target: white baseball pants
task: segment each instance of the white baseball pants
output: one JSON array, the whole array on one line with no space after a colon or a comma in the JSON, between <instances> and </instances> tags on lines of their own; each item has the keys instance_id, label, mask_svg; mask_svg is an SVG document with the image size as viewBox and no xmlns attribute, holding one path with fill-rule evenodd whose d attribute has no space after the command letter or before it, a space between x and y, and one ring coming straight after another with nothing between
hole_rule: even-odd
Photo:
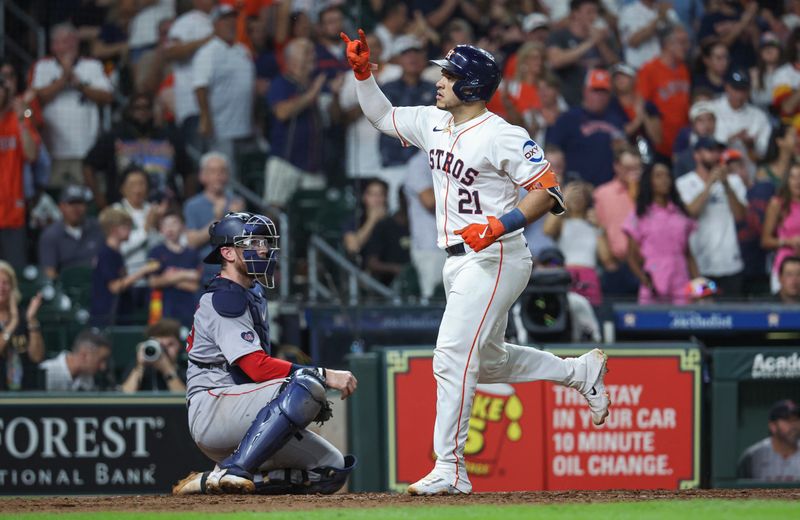
<instances>
[{"instance_id":1,"label":"white baseball pants","mask_svg":"<svg viewBox=\"0 0 800 520\"><path fill-rule=\"evenodd\" d=\"M531 254L522 236L518 235L494 243L483 251L447 258L443 273L447 301L434 352L433 368L437 384L437 413L434 434L434 450L437 456L435 472L446 478L452 478L454 487L465 492L471 491L463 456L474 393L478 383L516 383L542 380L565 384L571 382L574 371L572 362L537 349L505 343L504 339L509 309L528 284L532 268Z\"/></svg>"}]
</instances>

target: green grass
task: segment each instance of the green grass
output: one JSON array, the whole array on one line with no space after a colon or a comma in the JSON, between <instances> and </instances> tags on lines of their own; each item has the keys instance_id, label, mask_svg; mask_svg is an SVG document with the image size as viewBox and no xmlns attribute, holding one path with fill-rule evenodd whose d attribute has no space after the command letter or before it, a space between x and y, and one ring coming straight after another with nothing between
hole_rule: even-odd
<instances>
[{"instance_id":1,"label":"green grass","mask_svg":"<svg viewBox=\"0 0 800 520\"><path fill-rule=\"evenodd\" d=\"M376 519L453 520L479 520L499 518L506 520L538 519L589 520L625 519L638 520L643 518L661 520L717 519L736 520L788 519L800 517L800 503L785 501L747 500L726 501L722 500L698 500L676 501L666 501L549 505L520 505L502 506L485 505L463 506L400 507L373 509L341 509L302 511L208 513L185 512L163 513L129 512L99 513L57 513L66 520L96 520L106 518L117 520L194 520L201 516L203 520L242 520L264 518L271 520L295 520L302 519L319 520L344 519L349 520ZM31 513L19 515L0 515L0 519L10 518L30 520L54 518L52 513Z\"/></svg>"}]
</instances>

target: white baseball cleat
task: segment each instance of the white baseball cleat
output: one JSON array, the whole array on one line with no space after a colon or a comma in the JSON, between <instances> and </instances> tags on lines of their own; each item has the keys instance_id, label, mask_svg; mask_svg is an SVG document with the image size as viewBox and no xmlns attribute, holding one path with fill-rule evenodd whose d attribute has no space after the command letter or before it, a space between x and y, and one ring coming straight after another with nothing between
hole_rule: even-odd
<instances>
[{"instance_id":1,"label":"white baseball cleat","mask_svg":"<svg viewBox=\"0 0 800 520\"><path fill-rule=\"evenodd\" d=\"M173 486L172 491L172 495L188 495L201 494L205 493L205 482L208 475L212 472L193 472Z\"/></svg>"},{"instance_id":2,"label":"white baseball cleat","mask_svg":"<svg viewBox=\"0 0 800 520\"><path fill-rule=\"evenodd\" d=\"M255 484L251 479L233 474L227 469L221 469L210 472L205 481L205 491L210 494L251 494L255 492Z\"/></svg>"},{"instance_id":3,"label":"white baseball cleat","mask_svg":"<svg viewBox=\"0 0 800 520\"><path fill-rule=\"evenodd\" d=\"M467 490L461 490L452 485L453 479L443 477L432 471L425 477L408 487L407 491L408 495L421 496L448 495L465 495L471 493L471 484Z\"/></svg>"},{"instance_id":4,"label":"white baseball cleat","mask_svg":"<svg viewBox=\"0 0 800 520\"><path fill-rule=\"evenodd\" d=\"M604 423L609 413L610 397L604 386L604 377L608 370L607 365L607 355L601 350L596 348L580 357L579 360L583 360L586 365L586 371L587 377L583 387L580 391L587 400L592 416L593 423L598 426Z\"/></svg>"}]
</instances>

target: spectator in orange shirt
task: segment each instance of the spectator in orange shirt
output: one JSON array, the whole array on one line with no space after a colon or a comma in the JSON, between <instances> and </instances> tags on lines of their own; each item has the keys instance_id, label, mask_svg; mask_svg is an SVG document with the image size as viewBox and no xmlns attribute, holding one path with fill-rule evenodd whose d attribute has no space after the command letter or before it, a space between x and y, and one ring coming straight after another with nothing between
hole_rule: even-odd
<instances>
[{"instance_id":1,"label":"spectator in orange shirt","mask_svg":"<svg viewBox=\"0 0 800 520\"><path fill-rule=\"evenodd\" d=\"M541 108L537 85L537 80L545 75L545 46L538 42L529 42L522 45L516 55L518 63L514 76L505 78L495 94L487 105L488 109L504 118L510 123L527 129L532 134L536 133L532 127L534 123L532 111Z\"/></svg>"},{"instance_id":2,"label":"spectator in orange shirt","mask_svg":"<svg viewBox=\"0 0 800 520\"><path fill-rule=\"evenodd\" d=\"M690 106L690 76L685 62L690 46L689 34L681 25L674 25L659 35L662 50L659 56L644 65L638 74L637 89L644 99L653 103L662 115L662 138L655 150L666 159L671 158L673 143L680 129L688 124L688 114Z\"/></svg>"},{"instance_id":3,"label":"spectator in orange shirt","mask_svg":"<svg viewBox=\"0 0 800 520\"><path fill-rule=\"evenodd\" d=\"M624 129L629 142L633 145L638 147L645 163L652 162L655 147L662 140L661 115L657 107L651 102L644 99L636 90L636 70L624 63L619 63L611 68L613 97L610 105L625 114L628 119Z\"/></svg>"},{"instance_id":4,"label":"spectator in orange shirt","mask_svg":"<svg viewBox=\"0 0 800 520\"><path fill-rule=\"evenodd\" d=\"M9 85L9 80L4 77L0 82L0 187L0 259L8 261L18 272L26 265L25 248L26 231L25 226L25 200L23 186L23 170L25 161L34 162L37 155L37 145L31 130L30 122L26 120L25 111L15 111L12 96L12 89Z\"/></svg>"},{"instance_id":5,"label":"spectator in orange shirt","mask_svg":"<svg viewBox=\"0 0 800 520\"><path fill-rule=\"evenodd\" d=\"M222 0L218 3L230 5L237 11L236 36L236 42L241 43L253 51L254 47L248 32L248 21L255 19L255 23L267 26L268 8L273 4L274 0Z\"/></svg>"},{"instance_id":6,"label":"spectator in orange shirt","mask_svg":"<svg viewBox=\"0 0 800 520\"><path fill-rule=\"evenodd\" d=\"M521 28L525 34L524 38L526 42L537 42L545 46L550 33L549 18L544 14L535 12L528 15L523 19ZM503 68L503 76L507 78L512 77L516 74L519 49L515 53L508 57ZM446 49L452 48L452 46Z\"/></svg>"}]
</instances>

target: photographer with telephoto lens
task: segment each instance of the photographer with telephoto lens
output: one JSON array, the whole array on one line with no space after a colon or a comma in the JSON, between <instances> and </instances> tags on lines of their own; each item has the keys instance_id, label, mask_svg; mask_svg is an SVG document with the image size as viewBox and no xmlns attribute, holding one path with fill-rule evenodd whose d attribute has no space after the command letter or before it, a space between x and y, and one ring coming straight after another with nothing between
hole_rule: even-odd
<instances>
[{"instance_id":1,"label":"photographer with telephoto lens","mask_svg":"<svg viewBox=\"0 0 800 520\"><path fill-rule=\"evenodd\" d=\"M136 361L128 369L120 389L126 393L134 393L140 391L167 391L184 393L186 389L185 384L185 369L179 369L177 359L183 344L180 333L180 325L176 320L168 319L162 319L147 328L145 332L149 339L137 345Z\"/></svg>"}]
</instances>

